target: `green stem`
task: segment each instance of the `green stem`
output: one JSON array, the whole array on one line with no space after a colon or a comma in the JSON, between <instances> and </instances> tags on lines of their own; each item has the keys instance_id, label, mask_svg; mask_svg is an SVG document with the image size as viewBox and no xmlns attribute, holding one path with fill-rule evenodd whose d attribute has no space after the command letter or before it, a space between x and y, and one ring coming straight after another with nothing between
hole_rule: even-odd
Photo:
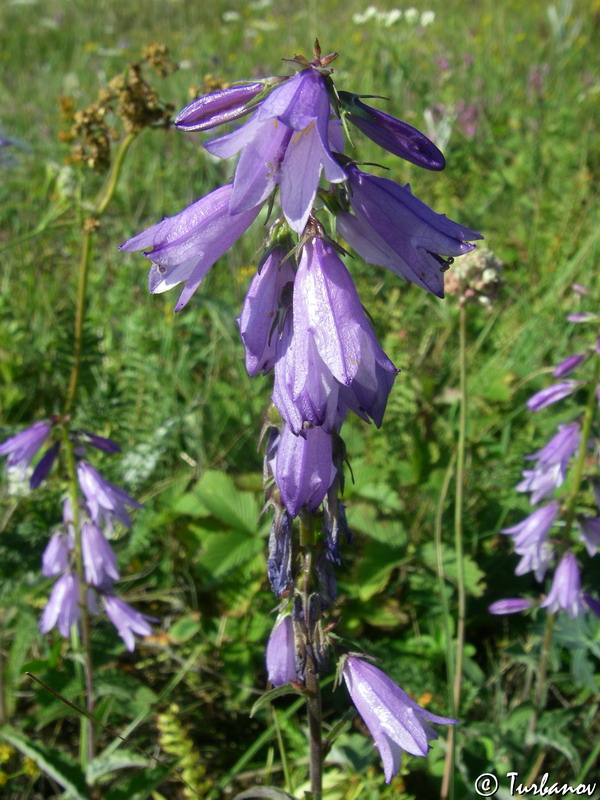
<instances>
[{"instance_id":1,"label":"green stem","mask_svg":"<svg viewBox=\"0 0 600 800\"><path fill-rule=\"evenodd\" d=\"M306 649L307 653L305 676L306 697L309 732L309 752L311 800L321 800L322 796L323 751L322 734L322 712L319 676L314 657L315 642L308 641ZM305 623L307 622L312 584L313 560L313 551L315 542L314 519L308 515L300 520L300 547L303 554L303 562L300 589L302 595ZM307 630L310 637L310 631L315 628L311 619L311 628Z\"/></svg>"}]
</instances>

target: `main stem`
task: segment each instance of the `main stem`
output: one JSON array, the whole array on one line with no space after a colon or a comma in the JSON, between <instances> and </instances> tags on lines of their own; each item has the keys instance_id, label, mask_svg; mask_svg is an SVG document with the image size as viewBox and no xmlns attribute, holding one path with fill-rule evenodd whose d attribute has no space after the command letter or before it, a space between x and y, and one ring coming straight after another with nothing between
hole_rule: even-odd
<instances>
[{"instance_id":1,"label":"main stem","mask_svg":"<svg viewBox=\"0 0 600 800\"><path fill-rule=\"evenodd\" d=\"M307 655L305 674L305 680L309 735L309 757L311 796L312 800L321 800L322 796L323 753L322 734L322 712L319 676L314 654L316 642L309 640L306 647ZM304 620L309 636L314 626L308 627L308 614L312 584L313 562L313 553L315 541L313 518L308 515L300 520L300 545L303 555L302 576L300 589L302 596L304 615Z\"/></svg>"}]
</instances>

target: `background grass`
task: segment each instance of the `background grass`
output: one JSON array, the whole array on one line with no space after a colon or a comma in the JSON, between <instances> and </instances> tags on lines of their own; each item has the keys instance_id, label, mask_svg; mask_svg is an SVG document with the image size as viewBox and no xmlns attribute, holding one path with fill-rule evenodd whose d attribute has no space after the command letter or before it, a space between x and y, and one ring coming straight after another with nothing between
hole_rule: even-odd
<instances>
[{"instance_id":1,"label":"background grass","mask_svg":"<svg viewBox=\"0 0 600 800\"><path fill-rule=\"evenodd\" d=\"M552 651L548 709L529 736L530 692L538 665L542 618L489 618L489 602L537 587L513 576L515 559L497 531L527 506L514 492L524 454L538 448L559 418L559 411L532 418L523 410L526 397L543 384L542 372L575 349L563 314L579 306L569 287L574 280L598 288L599 68L599 4L436 1L417 7L437 13L429 27L352 21L365 7L353 0L323 4L218 2L202 5L182 0L5 2L0 5L0 124L5 135L24 145L4 149L0 202L1 289L0 304L0 405L4 437L61 409L69 374L80 220L102 179L68 164L57 96L70 96L81 109L151 41L165 42L181 69L157 84L163 100L180 109L209 76L224 82L288 71L279 59L310 51L315 34L325 49L341 52L333 74L339 89L389 97L380 106L428 132L442 145L449 165L442 174L428 174L383 153L356 134L357 158L380 164L438 211L484 233L487 245L504 261L506 286L493 310L475 309L469 314L469 426L465 524L468 588L467 657L455 797L472 797L472 782L480 772L549 771L554 780L592 779L598 751L598 625L589 620L560 620ZM174 294L148 296L144 258L118 253L118 244L156 220L175 213L228 178L232 164L212 161L199 147L203 138L170 130L145 130L131 148L118 189L96 239L86 327L87 355L76 422L122 443L124 456L99 460L102 472L146 501L130 533L121 532L117 544L125 597L161 619L154 637L128 656L105 621L93 628L100 718L118 730L142 714L131 741L179 767L200 796L225 796L258 780L283 786L274 721L277 713L290 766L288 789L301 798L306 769L304 722L285 697L249 720L248 711L265 682L263 655L274 603L265 581L266 522L259 522L261 460L255 442L270 392L269 378L248 379L235 320L256 260L261 230L251 232L220 260L184 312L173 316ZM436 577L433 534L440 493L455 447L458 418L457 310L451 297L442 302L354 259L349 266L390 358L401 368L381 431L349 422L345 436L355 481L348 481L346 499L354 540L339 571L340 601L333 615L339 633L357 640L401 685L439 714L448 709L443 610ZM50 587L39 575L39 560L50 529L60 521L58 483L28 496L4 482L0 545L0 626L5 719L55 752L76 753L77 726L70 709L22 676L27 666L66 697L81 702L67 643L37 634L36 620ZM427 759L405 758L401 775L386 789L378 760L360 722L354 722L338 740L327 761L327 798L436 797L444 750L436 745ZM59 797L58 785L12 753L6 769L9 798ZM126 788L139 775L130 764L109 789L155 798L188 796L175 771L150 773L139 794ZM449 602L455 604L452 574L452 503L449 498L442 515ZM333 724L348 707L343 688L326 696L327 724ZM588 585L597 585L598 568L588 571ZM100 731L101 748L111 739Z\"/></svg>"}]
</instances>

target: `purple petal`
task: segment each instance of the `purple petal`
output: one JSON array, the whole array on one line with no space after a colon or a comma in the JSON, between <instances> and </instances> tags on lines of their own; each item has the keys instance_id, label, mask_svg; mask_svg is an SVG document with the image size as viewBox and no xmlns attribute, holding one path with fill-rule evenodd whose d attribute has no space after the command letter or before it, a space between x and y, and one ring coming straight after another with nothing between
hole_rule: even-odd
<instances>
[{"instance_id":1,"label":"purple petal","mask_svg":"<svg viewBox=\"0 0 600 800\"><path fill-rule=\"evenodd\" d=\"M33 489L37 488L47 477L58 454L60 447L60 442L57 442L49 448L37 464L30 478L30 488Z\"/></svg>"},{"instance_id":2,"label":"purple petal","mask_svg":"<svg viewBox=\"0 0 600 800\"><path fill-rule=\"evenodd\" d=\"M114 580L118 580L120 576L117 566L116 557L100 528L92 523L84 523L82 527L82 554L85 573L87 583L99 588L111 587Z\"/></svg>"},{"instance_id":3,"label":"purple petal","mask_svg":"<svg viewBox=\"0 0 600 800\"><path fill-rule=\"evenodd\" d=\"M536 412L563 399L573 393L580 385L578 381L565 381L560 383L554 384L534 394L527 402L527 406L530 411Z\"/></svg>"},{"instance_id":4,"label":"purple petal","mask_svg":"<svg viewBox=\"0 0 600 800\"><path fill-rule=\"evenodd\" d=\"M553 372L553 378L562 378L567 376L573 372L583 361L585 358L585 354L576 354L569 357L556 366Z\"/></svg>"},{"instance_id":5,"label":"purple petal","mask_svg":"<svg viewBox=\"0 0 600 800\"><path fill-rule=\"evenodd\" d=\"M496 615L503 615L517 613L527 610L532 606L533 601L522 598L510 598L493 602L488 608L489 613Z\"/></svg>"},{"instance_id":6,"label":"purple petal","mask_svg":"<svg viewBox=\"0 0 600 800\"><path fill-rule=\"evenodd\" d=\"M298 680L295 661L295 647L292 618L288 615L276 625L271 634L266 649L266 663L268 679L275 688Z\"/></svg>"},{"instance_id":7,"label":"purple petal","mask_svg":"<svg viewBox=\"0 0 600 800\"><path fill-rule=\"evenodd\" d=\"M78 622L80 616L79 599L79 584L76 576L72 573L68 572L56 581L47 604L40 618L39 625L41 633L47 633L56 626L63 637L69 638L71 627Z\"/></svg>"},{"instance_id":8,"label":"purple petal","mask_svg":"<svg viewBox=\"0 0 600 800\"><path fill-rule=\"evenodd\" d=\"M26 469L33 458L49 436L53 426L50 423L39 421L18 434L4 441L0 446L0 456L8 455L6 468L8 472L20 466L21 472L21 476L24 477Z\"/></svg>"},{"instance_id":9,"label":"purple petal","mask_svg":"<svg viewBox=\"0 0 600 800\"><path fill-rule=\"evenodd\" d=\"M107 594L103 598L103 603L107 614L111 622L117 629L119 635L123 640L127 648L131 653L135 648L135 641L134 634L141 636L149 636L152 632L148 621L156 621L155 618L142 614L116 596Z\"/></svg>"},{"instance_id":10,"label":"purple petal","mask_svg":"<svg viewBox=\"0 0 600 800\"><path fill-rule=\"evenodd\" d=\"M582 604L579 568L575 556L569 550L560 561L555 573L550 592L540 606L548 609L548 613L554 613L560 610L565 610L572 619L582 612Z\"/></svg>"},{"instance_id":11,"label":"purple petal","mask_svg":"<svg viewBox=\"0 0 600 800\"><path fill-rule=\"evenodd\" d=\"M175 124L181 131L203 131L234 120L249 113L254 107L246 107L264 88L262 83L250 83L221 89L196 99L186 106L175 118Z\"/></svg>"}]
</instances>

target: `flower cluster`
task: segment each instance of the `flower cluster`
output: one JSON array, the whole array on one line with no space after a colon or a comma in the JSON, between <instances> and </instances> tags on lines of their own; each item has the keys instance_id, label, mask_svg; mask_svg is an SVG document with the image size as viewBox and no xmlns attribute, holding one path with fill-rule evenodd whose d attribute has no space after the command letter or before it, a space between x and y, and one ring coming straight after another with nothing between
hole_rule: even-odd
<instances>
[{"instance_id":1,"label":"flower cluster","mask_svg":"<svg viewBox=\"0 0 600 800\"><path fill-rule=\"evenodd\" d=\"M340 431L349 412L380 427L397 369L381 347L341 254L345 253L335 234L368 263L381 266L438 297L444 297L444 274L454 257L470 252L480 234L435 212L413 194L411 188L363 171L345 152L344 129L349 123L378 145L413 164L431 170L443 169L446 161L436 146L415 128L364 103L358 95L336 90L329 65L338 54L322 55L317 41L313 62L297 55L292 61L296 74L243 82L196 99L178 114L175 126L186 132L204 131L249 116L240 127L203 143L206 150L221 159L239 156L231 182L210 192L180 213L154 225L121 245L123 251L143 250L150 263L149 289L156 294L183 283L175 311L184 308L214 263L253 224L265 206L272 209L278 196L280 213L271 224L259 267L249 286L238 321L249 375L273 373L272 408L263 432L266 442L264 466L266 505L274 514L269 546L268 577L280 604L280 616L267 647L267 670L272 684L309 681L327 666L329 643L321 622L322 612L336 598L333 564L340 564L340 539L351 537L340 496L343 490L345 450ZM402 734L414 715L444 724L452 721L424 713L381 673L357 657L349 657L344 673L351 695L372 732L383 757L388 782L398 767L400 746L423 755L433 734L426 726L410 735ZM371 691L382 699L369 716L363 702ZM335 231L328 229L318 213L325 207L335 218ZM392 715L397 721L390 725L383 718ZM299 528L302 545L295 539Z\"/></svg>"},{"instance_id":2,"label":"flower cluster","mask_svg":"<svg viewBox=\"0 0 600 800\"><path fill-rule=\"evenodd\" d=\"M584 410L573 404L569 418L559 424L556 432L544 447L525 458L533 465L522 472L523 478L516 486L517 491L530 494L531 505L542 504L519 523L501 531L512 538L515 551L521 558L515 570L517 576L532 572L541 583L550 569L554 570L550 590L538 605L552 613L564 611L573 618L590 609L600 616L598 601L583 589L580 564L585 551L592 558L600 548L600 483L598 469L600 452L598 433L594 428L600 397L600 337L593 345L569 356L554 368L553 376L557 381L533 395L527 403L529 410L535 413L579 393L587 402ZM498 601L489 607L493 614L516 613L534 606L534 599L512 598ZM572 314L567 318L572 322L595 322L594 315ZM557 498L556 493L568 479L570 490L565 498ZM578 377L561 380L573 374Z\"/></svg>"},{"instance_id":3,"label":"flower cluster","mask_svg":"<svg viewBox=\"0 0 600 800\"><path fill-rule=\"evenodd\" d=\"M63 637L69 638L71 627L79 622L84 603L89 613L99 614L99 598L109 618L130 651L134 649L134 634L145 636L151 633L148 621L152 620L116 597L114 583L120 578L115 555L106 536L112 534L114 521L130 528L132 522L127 508L141 508L140 504L120 488L107 481L86 459L86 445L108 453L120 452L120 446L112 440L84 431L69 430L69 437L75 459L79 492L75 510L69 496L63 500L63 523L52 535L42 555L42 574L48 578L57 578L39 622L41 633L47 633L55 626ZM0 445L0 455L7 455L7 472L18 470L23 479L35 456L51 436L60 419L39 421ZM47 478L59 452L60 439L48 447L31 472L29 482L31 489L36 488ZM83 582L78 574L77 565L78 558L83 566Z\"/></svg>"}]
</instances>

